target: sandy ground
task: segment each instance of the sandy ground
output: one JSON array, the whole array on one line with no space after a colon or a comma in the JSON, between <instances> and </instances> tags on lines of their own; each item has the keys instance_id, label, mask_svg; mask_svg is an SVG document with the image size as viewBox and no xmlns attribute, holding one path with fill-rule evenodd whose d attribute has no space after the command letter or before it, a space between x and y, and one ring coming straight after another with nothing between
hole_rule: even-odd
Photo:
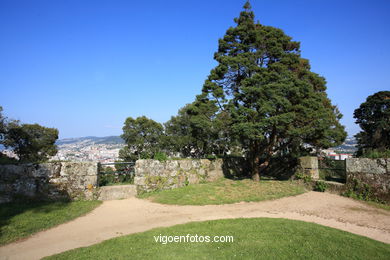
<instances>
[{"instance_id":1,"label":"sandy ground","mask_svg":"<svg viewBox=\"0 0 390 260\"><path fill-rule=\"evenodd\" d=\"M390 243L390 212L372 207L357 201L328 193L309 192L301 195L271 201L218 205L196 206L182 206L164 205L134 198L123 200L107 201L87 215L45 231L36 234L25 240L0 247L0 259L37 259L75 248L89 246L111 238L128 234L145 231L157 227L164 227L194 221L200 221L227 218L248 218L259 217L282 218L307 221L339 229L388 243Z\"/></svg>"}]
</instances>

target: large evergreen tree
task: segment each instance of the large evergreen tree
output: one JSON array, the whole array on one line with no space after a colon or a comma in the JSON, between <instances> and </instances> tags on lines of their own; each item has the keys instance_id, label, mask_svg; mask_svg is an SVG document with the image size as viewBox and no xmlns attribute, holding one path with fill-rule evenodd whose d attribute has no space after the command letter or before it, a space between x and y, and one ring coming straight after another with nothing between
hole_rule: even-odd
<instances>
[{"instance_id":1,"label":"large evergreen tree","mask_svg":"<svg viewBox=\"0 0 390 260\"><path fill-rule=\"evenodd\" d=\"M354 118L356 119L356 123L361 127L362 131L355 136L358 143L358 150L357 154L360 156L371 150L376 150L380 152L383 152L390 149L390 91L380 91L368 97L365 102L361 104L359 108L354 111Z\"/></svg>"},{"instance_id":2,"label":"large evergreen tree","mask_svg":"<svg viewBox=\"0 0 390 260\"><path fill-rule=\"evenodd\" d=\"M315 73L311 72L308 60L300 58L300 46L299 42L294 41L281 30L276 28L256 23L248 1L239 17L235 19L236 26L228 29L224 37L219 40L219 47L213 58L219 63L211 72L203 87L202 95L198 96L198 102L204 102L211 101L218 105L218 113L227 112L230 116L229 126L231 138L237 138L247 153L247 158L251 161L253 179L258 180L260 176L260 172L269 165L271 157L276 154L287 154L300 150L305 144L317 148L335 146L341 143L345 138L346 134L339 122L341 116L336 107L332 105L326 94L326 83L324 78Z\"/></svg>"}]
</instances>

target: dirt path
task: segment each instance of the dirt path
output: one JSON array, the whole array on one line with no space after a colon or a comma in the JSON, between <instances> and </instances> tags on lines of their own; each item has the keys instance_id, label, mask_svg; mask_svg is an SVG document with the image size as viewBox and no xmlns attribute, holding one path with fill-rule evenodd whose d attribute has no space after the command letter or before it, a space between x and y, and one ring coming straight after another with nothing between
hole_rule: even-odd
<instances>
[{"instance_id":1,"label":"dirt path","mask_svg":"<svg viewBox=\"0 0 390 260\"><path fill-rule=\"evenodd\" d=\"M307 221L343 230L388 243L390 243L390 212L372 207L350 199L327 193L309 192L301 195L270 201L221 205L195 206L182 206L162 205L134 198L125 200L107 201L87 215L49 230L38 233L23 241L10 244L0 248L0 259L36 259L75 248L88 246L115 237L148 230L157 227L169 226L194 221L200 221L227 218L245 218L260 217L283 218Z\"/></svg>"}]
</instances>

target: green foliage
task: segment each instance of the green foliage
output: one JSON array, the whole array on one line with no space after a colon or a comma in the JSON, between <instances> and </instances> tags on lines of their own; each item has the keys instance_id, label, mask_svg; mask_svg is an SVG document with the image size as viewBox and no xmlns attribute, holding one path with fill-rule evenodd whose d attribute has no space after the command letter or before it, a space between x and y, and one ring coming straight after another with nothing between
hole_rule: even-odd
<instances>
[{"instance_id":1,"label":"green foliage","mask_svg":"<svg viewBox=\"0 0 390 260\"><path fill-rule=\"evenodd\" d=\"M382 158L390 158L390 149L384 150L380 150L382 151L376 150L366 149L365 148L364 153L361 154L360 157L367 158L375 159Z\"/></svg>"},{"instance_id":2,"label":"green foliage","mask_svg":"<svg viewBox=\"0 0 390 260\"><path fill-rule=\"evenodd\" d=\"M30 235L76 218L92 210L102 203L99 201L77 201L73 202L17 202L0 204L0 245L12 242Z\"/></svg>"},{"instance_id":3,"label":"green foliage","mask_svg":"<svg viewBox=\"0 0 390 260\"><path fill-rule=\"evenodd\" d=\"M77 259L182 259L261 259L267 260L274 259L375 259L387 259L390 254L390 245L350 233L316 224L293 220L265 218L252 218L248 219L240 218L187 223L166 228L158 228L145 232L128 235L108 240L92 246L79 248L44 258L56 260ZM156 243L153 238L161 235L166 236L182 236L188 234L202 236L233 236L234 241L230 243Z\"/></svg>"},{"instance_id":4,"label":"green foliage","mask_svg":"<svg viewBox=\"0 0 390 260\"><path fill-rule=\"evenodd\" d=\"M336 160L325 157L319 159L319 169L320 179L321 179L329 181L335 181L343 183L347 182L346 181L346 175L345 160Z\"/></svg>"},{"instance_id":5,"label":"green foliage","mask_svg":"<svg viewBox=\"0 0 390 260\"><path fill-rule=\"evenodd\" d=\"M123 129L123 134L120 136L126 141L126 146L120 150L119 155L120 158L126 161L134 161L138 159L149 159L153 158L156 153L160 151L162 145L161 140L163 133L163 126L155 121L144 116L135 119L128 117L125 122Z\"/></svg>"},{"instance_id":6,"label":"green foliage","mask_svg":"<svg viewBox=\"0 0 390 260\"><path fill-rule=\"evenodd\" d=\"M380 200L375 197L369 184L363 182L358 179L354 178L349 184L348 190L342 194L345 196L350 197L356 199L367 201L381 202Z\"/></svg>"},{"instance_id":7,"label":"green foliage","mask_svg":"<svg viewBox=\"0 0 390 260\"><path fill-rule=\"evenodd\" d=\"M311 183L312 179L313 178L309 175L301 172L297 172L295 175L295 178L298 180L303 180L305 184L306 183Z\"/></svg>"},{"instance_id":8,"label":"green foliage","mask_svg":"<svg viewBox=\"0 0 390 260\"><path fill-rule=\"evenodd\" d=\"M316 181L314 188L314 191L325 192L325 191L328 187L327 183L323 181Z\"/></svg>"},{"instance_id":9,"label":"green foliage","mask_svg":"<svg viewBox=\"0 0 390 260\"><path fill-rule=\"evenodd\" d=\"M10 158L2 153L0 151L0 165L3 164L3 165L6 164L16 164L20 162L18 160L14 158Z\"/></svg>"},{"instance_id":10,"label":"green foliage","mask_svg":"<svg viewBox=\"0 0 390 260\"><path fill-rule=\"evenodd\" d=\"M127 169L128 165L116 164L115 166L115 170L111 167L102 167L99 171L98 182L98 186L123 185L121 184L132 184L134 181L134 175L129 173Z\"/></svg>"},{"instance_id":11,"label":"green foliage","mask_svg":"<svg viewBox=\"0 0 390 260\"><path fill-rule=\"evenodd\" d=\"M20 124L19 121L6 118L2 114L2 108L0 105L0 145L3 145L7 148L11 148L16 153L19 158L19 162L37 162L49 160L49 157L53 156L57 153L57 149L55 142L58 138L58 130L54 128L49 128L41 126L37 124ZM4 155L0 155L0 161L15 161L12 159L7 159Z\"/></svg>"},{"instance_id":12,"label":"green foliage","mask_svg":"<svg viewBox=\"0 0 390 260\"><path fill-rule=\"evenodd\" d=\"M300 58L300 43L294 41L281 30L276 28L259 24L254 22L254 15L248 2L245 8L235 20L237 26L229 28L223 38L219 40L219 47L214 56L218 64L211 72L204 84L202 94L197 97L197 102L217 104L218 110L215 115L222 113L226 114L225 126L229 134L229 138L239 140L242 148L247 152L247 156L250 160L254 176L259 179L259 169L263 169L269 165L270 160L273 155L284 155L296 153L306 144L324 148L341 144L347 135L339 121L341 115L336 107L332 105L326 93L326 83L324 78L315 73L311 72L308 60Z\"/></svg>"},{"instance_id":13,"label":"green foliage","mask_svg":"<svg viewBox=\"0 0 390 260\"><path fill-rule=\"evenodd\" d=\"M358 150L357 155L363 157L364 155L378 153L383 153L388 156L390 148L390 91L380 91L368 97L365 102L361 104L359 108L354 111L354 117L362 130L355 137L358 143Z\"/></svg>"},{"instance_id":14,"label":"green foliage","mask_svg":"<svg viewBox=\"0 0 390 260\"><path fill-rule=\"evenodd\" d=\"M158 152L154 155L153 159L161 161L165 161L168 160L168 157L166 153L162 152Z\"/></svg>"},{"instance_id":15,"label":"green foliage","mask_svg":"<svg viewBox=\"0 0 390 260\"><path fill-rule=\"evenodd\" d=\"M185 157L203 158L209 155L224 155L228 151L233 149L232 142L227 135L226 129L228 118L226 117L226 113L215 113L219 110L215 102L207 100L197 100L180 109L177 116L173 117L167 122L165 123L166 135L166 147L169 147L171 151L179 153Z\"/></svg>"},{"instance_id":16,"label":"green foliage","mask_svg":"<svg viewBox=\"0 0 390 260\"><path fill-rule=\"evenodd\" d=\"M106 173L104 174L99 174L98 183L99 186L104 186L129 184L133 184L134 180L134 176L129 174L113 173Z\"/></svg>"},{"instance_id":17,"label":"green foliage","mask_svg":"<svg viewBox=\"0 0 390 260\"><path fill-rule=\"evenodd\" d=\"M58 130L54 128L49 128L41 126L37 124L19 124L14 122L8 124L5 136L3 143L7 148L10 147L18 156L21 162L39 162L48 160L52 156L54 156L57 152L57 148L55 142L58 138Z\"/></svg>"}]
</instances>

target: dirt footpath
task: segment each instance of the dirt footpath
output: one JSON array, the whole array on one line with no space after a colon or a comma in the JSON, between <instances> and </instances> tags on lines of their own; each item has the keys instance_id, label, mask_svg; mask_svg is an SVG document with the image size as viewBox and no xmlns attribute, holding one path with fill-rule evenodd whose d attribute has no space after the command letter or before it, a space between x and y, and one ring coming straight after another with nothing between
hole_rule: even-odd
<instances>
[{"instance_id":1,"label":"dirt footpath","mask_svg":"<svg viewBox=\"0 0 390 260\"><path fill-rule=\"evenodd\" d=\"M45 231L36 234L25 240L0 247L0 259L39 259L46 256L62 252L70 249L89 246L111 238L128 234L145 231L157 227L164 227L188 222L230 218L248 218L259 217L282 218L307 221L339 229L388 243L390 243L390 212L372 207L351 199L327 193L309 192L304 194L270 201L219 205L195 206L178 206L157 204L144 200L134 198L125 200L107 201L87 215Z\"/></svg>"}]
</instances>

